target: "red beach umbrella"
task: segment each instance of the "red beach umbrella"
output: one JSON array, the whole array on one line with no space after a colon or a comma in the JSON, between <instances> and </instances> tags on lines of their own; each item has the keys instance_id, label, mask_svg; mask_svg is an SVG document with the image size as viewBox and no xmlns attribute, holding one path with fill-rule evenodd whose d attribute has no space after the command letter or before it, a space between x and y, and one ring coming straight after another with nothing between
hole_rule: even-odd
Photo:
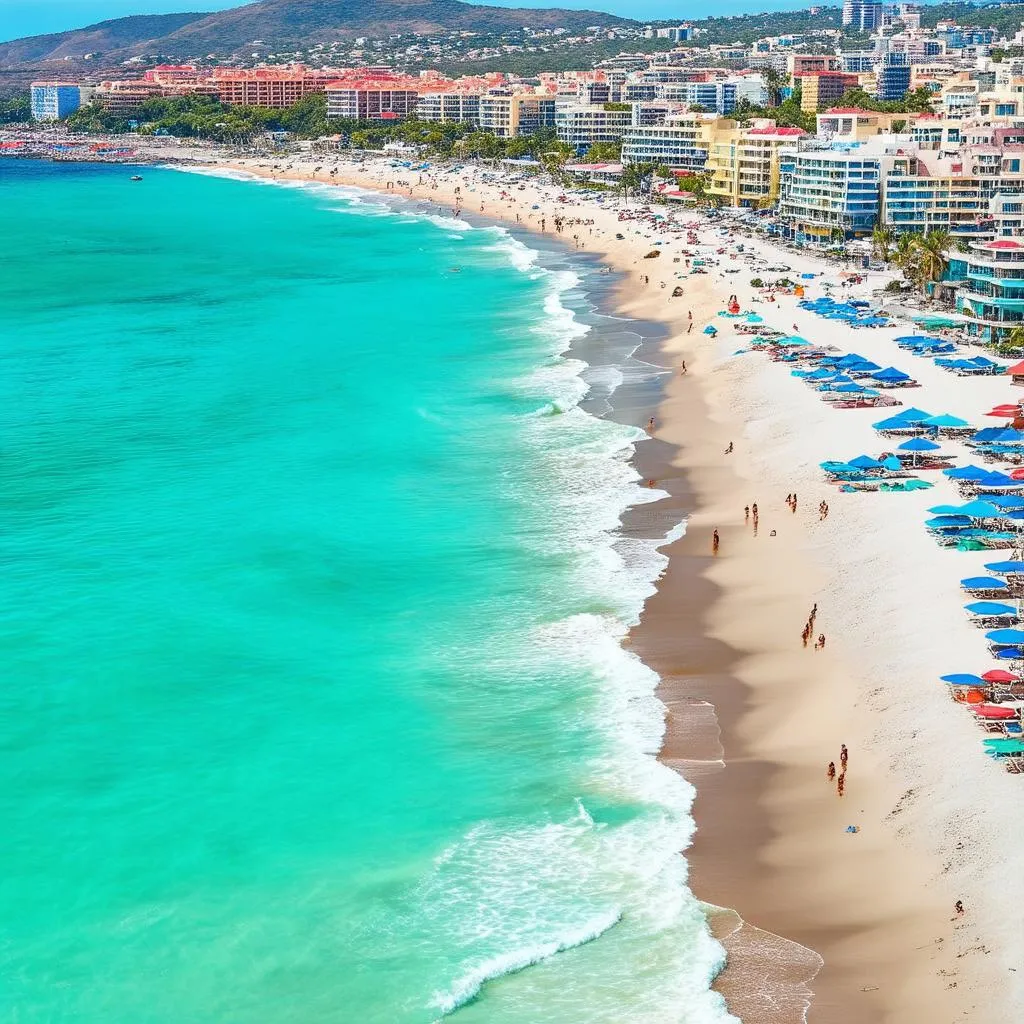
<instances>
[{"instance_id":1,"label":"red beach umbrella","mask_svg":"<svg viewBox=\"0 0 1024 1024\"><path fill-rule=\"evenodd\" d=\"M1018 480L1024 480L1024 467L1012 470L1010 474L1011 479Z\"/></svg>"},{"instance_id":2,"label":"red beach umbrella","mask_svg":"<svg viewBox=\"0 0 1024 1024\"><path fill-rule=\"evenodd\" d=\"M1018 712L1014 709L998 705L984 704L978 704L973 709L974 713L980 718L992 720L1006 720L1018 718Z\"/></svg>"},{"instance_id":3,"label":"red beach umbrella","mask_svg":"<svg viewBox=\"0 0 1024 1024\"><path fill-rule=\"evenodd\" d=\"M992 669L982 674L981 678L988 682L999 683L1007 683L1020 682L1022 677L1001 669Z\"/></svg>"},{"instance_id":4,"label":"red beach umbrella","mask_svg":"<svg viewBox=\"0 0 1024 1024\"><path fill-rule=\"evenodd\" d=\"M1021 414L1021 410L1019 406L1003 405L995 407L984 415L1000 418L1015 418Z\"/></svg>"}]
</instances>

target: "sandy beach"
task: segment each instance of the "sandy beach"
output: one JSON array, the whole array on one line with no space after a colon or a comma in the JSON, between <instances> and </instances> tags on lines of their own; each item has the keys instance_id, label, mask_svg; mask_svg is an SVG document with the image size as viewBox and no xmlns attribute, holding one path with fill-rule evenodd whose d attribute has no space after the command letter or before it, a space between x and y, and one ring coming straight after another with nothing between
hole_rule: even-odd
<instances>
[{"instance_id":1,"label":"sandy beach","mask_svg":"<svg viewBox=\"0 0 1024 1024\"><path fill-rule=\"evenodd\" d=\"M981 732L938 680L941 674L989 667L983 634L967 621L958 580L978 573L991 553L958 553L935 546L922 525L930 506L957 499L953 483L935 473L933 490L904 494L842 494L824 481L819 462L881 452L887 445L870 427L885 411L831 409L782 365L750 352L720 312L731 293L774 326L911 373L922 386L900 395L905 403L982 422L982 413L1011 394L1007 380L957 377L894 346L908 326L856 331L800 308L790 295L762 303L744 263L732 275L728 251L707 276L688 276L681 250L710 254L739 242L769 263L838 278L838 269L748 238L726 239L706 222L695 246L635 219L620 220L621 203L558 202L559 188L484 180L471 169L428 177L378 161L326 170L334 161L322 159L273 169L265 159L218 165L263 177L315 180L390 192L422 203L540 232L603 258L619 273L621 314L667 325L662 357L673 368L659 410L634 410L639 424L655 416L654 436L667 444L638 446L637 466L687 518L686 534L668 549L669 565L629 643L659 674L667 712L663 759L696 785L697 838L686 854L693 891L709 905L709 917L730 958L717 983L734 1015L747 1022L912 1022L1009 1024L1021 1017L1024 881L1009 863L1021 782L983 754ZM824 769L846 743L850 751L845 795L839 798ZM815 632L828 636L824 651L801 644L801 628L816 604ZM756 535L743 510L756 502L761 517ZM556 235L555 217L579 220ZM643 259L655 241L664 242L658 259ZM883 279L873 274L856 294L865 294ZM722 539L717 557L711 553L714 530ZM823 498L831 508L826 521L817 512ZM794 491L799 499L794 513L784 499ZM720 331L715 339L702 332L713 321ZM816 277L808 296L824 294Z\"/></svg>"}]
</instances>

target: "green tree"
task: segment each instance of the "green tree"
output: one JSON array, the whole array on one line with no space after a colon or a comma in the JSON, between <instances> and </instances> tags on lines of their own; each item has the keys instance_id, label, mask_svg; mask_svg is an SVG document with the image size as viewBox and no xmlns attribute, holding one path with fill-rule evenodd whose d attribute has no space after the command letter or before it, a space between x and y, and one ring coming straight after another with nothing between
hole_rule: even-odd
<instances>
[{"instance_id":1,"label":"green tree","mask_svg":"<svg viewBox=\"0 0 1024 1024\"><path fill-rule=\"evenodd\" d=\"M917 238L916 243L920 285L923 291L929 283L936 283L941 280L949 264L948 257L951 241L950 233L945 229L934 229Z\"/></svg>"},{"instance_id":2,"label":"green tree","mask_svg":"<svg viewBox=\"0 0 1024 1024\"><path fill-rule=\"evenodd\" d=\"M883 262L888 262L892 245L895 240L895 230L890 226L879 223L874 226L872 234L872 252Z\"/></svg>"},{"instance_id":3,"label":"green tree","mask_svg":"<svg viewBox=\"0 0 1024 1024\"><path fill-rule=\"evenodd\" d=\"M0 100L0 124L23 123L29 122L31 118L31 106L29 94L20 94Z\"/></svg>"},{"instance_id":4,"label":"green tree","mask_svg":"<svg viewBox=\"0 0 1024 1024\"><path fill-rule=\"evenodd\" d=\"M622 143L618 142L594 142L586 152L586 161L592 163L617 163L621 159Z\"/></svg>"}]
</instances>

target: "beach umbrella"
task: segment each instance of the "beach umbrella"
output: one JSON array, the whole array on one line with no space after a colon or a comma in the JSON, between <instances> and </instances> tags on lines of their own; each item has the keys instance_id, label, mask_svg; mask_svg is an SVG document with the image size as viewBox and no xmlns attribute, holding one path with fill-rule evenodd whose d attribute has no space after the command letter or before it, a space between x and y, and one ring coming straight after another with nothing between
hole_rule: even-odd
<instances>
[{"instance_id":1,"label":"beach umbrella","mask_svg":"<svg viewBox=\"0 0 1024 1024\"><path fill-rule=\"evenodd\" d=\"M928 512L934 515L962 515L960 507L947 504L932 507L928 509Z\"/></svg>"},{"instance_id":2,"label":"beach umbrella","mask_svg":"<svg viewBox=\"0 0 1024 1024\"><path fill-rule=\"evenodd\" d=\"M944 339L937 338L926 336L902 336L895 339L896 344L915 345L928 342L935 343L943 343Z\"/></svg>"},{"instance_id":3,"label":"beach umbrella","mask_svg":"<svg viewBox=\"0 0 1024 1024\"><path fill-rule=\"evenodd\" d=\"M995 758L1003 756L1014 756L1024 753L1024 741L1014 738L990 738L984 740L984 747L988 755Z\"/></svg>"},{"instance_id":4,"label":"beach umbrella","mask_svg":"<svg viewBox=\"0 0 1024 1024\"><path fill-rule=\"evenodd\" d=\"M900 444L897 450L907 451L916 453L921 452L938 450L941 446L933 441L920 437L916 437Z\"/></svg>"},{"instance_id":5,"label":"beach umbrella","mask_svg":"<svg viewBox=\"0 0 1024 1024\"><path fill-rule=\"evenodd\" d=\"M1001 418L1015 418L1024 414L1020 405L1006 404L995 406L990 412L985 415Z\"/></svg>"},{"instance_id":6,"label":"beach umbrella","mask_svg":"<svg viewBox=\"0 0 1024 1024\"><path fill-rule=\"evenodd\" d=\"M873 374L873 378L881 381L892 382L899 382L906 381L911 379L909 375L893 367L888 367Z\"/></svg>"},{"instance_id":7,"label":"beach umbrella","mask_svg":"<svg viewBox=\"0 0 1024 1024\"><path fill-rule=\"evenodd\" d=\"M1012 470L1010 474L1011 478L1017 481L1021 481L1024 480L1024 467Z\"/></svg>"},{"instance_id":8,"label":"beach umbrella","mask_svg":"<svg viewBox=\"0 0 1024 1024\"><path fill-rule=\"evenodd\" d=\"M1004 575L1014 575L1024 573L1024 561L1016 560L1008 560L985 564L985 568L992 572Z\"/></svg>"},{"instance_id":9,"label":"beach umbrella","mask_svg":"<svg viewBox=\"0 0 1024 1024\"><path fill-rule=\"evenodd\" d=\"M1002 660L1024 660L1024 652L1018 647L1008 647L995 652L994 656Z\"/></svg>"},{"instance_id":10,"label":"beach umbrella","mask_svg":"<svg viewBox=\"0 0 1024 1024\"><path fill-rule=\"evenodd\" d=\"M964 606L967 611L974 615L985 617L993 617L1016 616L1019 611L1013 606L1003 603L987 601L979 601Z\"/></svg>"},{"instance_id":11,"label":"beach umbrella","mask_svg":"<svg viewBox=\"0 0 1024 1024\"><path fill-rule=\"evenodd\" d=\"M999 590L1008 589L1008 585L1006 582L993 577L973 577L960 580L960 586L967 590Z\"/></svg>"},{"instance_id":12,"label":"beach umbrella","mask_svg":"<svg viewBox=\"0 0 1024 1024\"><path fill-rule=\"evenodd\" d=\"M1015 510L1024 508L1024 498L1018 495L1003 493L996 493L992 494L979 492L977 497L1005 510Z\"/></svg>"},{"instance_id":13,"label":"beach umbrella","mask_svg":"<svg viewBox=\"0 0 1024 1024\"><path fill-rule=\"evenodd\" d=\"M1020 487L1020 481L1016 481L1006 474L996 471L992 471L976 482L979 488L983 489L997 487Z\"/></svg>"},{"instance_id":14,"label":"beach umbrella","mask_svg":"<svg viewBox=\"0 0 1024 1024\"><path fill-rule=\"evenodd\" d=\"M991 471L986 469L974 466L965 466L951 469L943 470L943 474L955 480L977 481L988 475Z\"/></svg>"},{"instance_id":15,"label":"beach umbrella","mask_svg":"<svg viewBox=\"0 0 1024 1024\"><path fill-rule=\"evenodd\" d=\"M1017 718L1018 714L1017 710L999 705L987 704L978 704L973 706L972 710L978 717L991 720L1008 720Z\"/></svg>"},{"instance_id":16,"label":"beach umbrella","mask_svg":"<svg viewBox=\"0 0 1024 1024\"><path fill-rule=\"evenodd\" d=\"M1021 681L1021 676L1006 671L1001 669L991 669L982 674L981 679L987 682L994 683L1011 683Z\"/></svg>"},{"instance_id":17,"label":"beach umbrella","mask_svg":"<svg viewBox=\"0 0 1024 1024\"><path fill-rule=\"evenodd\" d=\"M967 421L947 413L926 418L922 421L922 425L939 428L959 428L966 427L970 425Z\"/></svg>"},{"instance_id":18,"label":"beach umbrella","mask_svg":"<svg viewBox=\"0 0 1024 1024\"><path fill-rule=\"evenodd\" d=\"M983 428L975 432L970 439L972 442L981 443L988 442L994 440L997 435L1001 433L1004 428L996 427Z\"/></svg>"},{"instance_id":19,"label":"beach umbrella","mask_svg":"<svg viewBox=\"0 0 1024 1024\"><path fill-rule=\"evenodd\" d=\"M1024 441L1024 432L1011 428L1006 428L997 432L996 436L992 438L992 441L1002 444L1017 443Z\"/></svg>"},{"instance_id":20,"label":"beach umbrella","mask_svg":"<svg viewBox=\"0 0 1024 1024\"><path fill-rule=\"evenodd\" d=\"M940 677L941 681L947 682L951 685L962 686L971 686L984 687L984 679L977 675L962 673L956 673Z\"/></svg>"},{"instance_id":21,"label":"beach umbrella","mask_svg":"<svg viewBox=\"0 0 1024 1024\"><path fill-rule=\"evenodd\" d=\"M1019 645L1024 644L1024 630L1012 628L999 628L985 633L986 638L994 643L1002 645Z\"/></svg>"},{"instance_id":22,"label":"beach umbrella","mask_svg":"<svg viewBox=\"0 0 1024 1024\"><path fill-rule=\"evenodd\" d=\"M942 529L965 526L969 525L971 521L969 517L958 515L941 515L930 519L925 522L925 526L930 529Z\"/></svg>"},{"instance_id":23,"label":"beach umbrella","mask_svg":"<svg viewBox=\"0 0 1024 1024\"><path fill-rule=\"evenodd\" d=\"M862 455L850 460L848 464L853 467L859 469L875 469L882 468L883 463L866 455Z\"/></svg>"},{"instance_id":24,"label":"beach umbrella","mask_svg":"<svg viewBox=\"0 0 1024 1024\"><path fill-rule=\"evenodd\" d=\"M1002 511L990 503L985 501L975 500L960 507L955 514L970 516L973 519L980 519L999 518Z\"/></svg>"},{"instance_id":25,"label":"beach umbrella","mask_svg":"<svg viewBox=\"0 0 1024 1024\"><path fill-rule=\"evenodd\" d=\"M717 335L717 330L711 325L709 325L704 328L703 334L713 336Z\"/></svg>"}]
</instances>

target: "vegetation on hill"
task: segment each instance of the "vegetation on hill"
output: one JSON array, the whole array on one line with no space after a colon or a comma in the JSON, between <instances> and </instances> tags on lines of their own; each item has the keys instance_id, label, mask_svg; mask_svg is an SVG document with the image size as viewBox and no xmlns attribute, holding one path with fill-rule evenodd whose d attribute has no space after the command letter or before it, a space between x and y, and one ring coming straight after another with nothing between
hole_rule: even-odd
<instances>
[{"instance_id":1,"label":"vegetation on hill","mask_svg":"<svg viewBox=\"0 0 1024 1024\"><path fill-rule=\"evenodd\" d=\"M0 124L24 123L29 121L31 116L31 108L29 96L22 94L6 99L0 99Z\"/></svg>"}]
</instances>

